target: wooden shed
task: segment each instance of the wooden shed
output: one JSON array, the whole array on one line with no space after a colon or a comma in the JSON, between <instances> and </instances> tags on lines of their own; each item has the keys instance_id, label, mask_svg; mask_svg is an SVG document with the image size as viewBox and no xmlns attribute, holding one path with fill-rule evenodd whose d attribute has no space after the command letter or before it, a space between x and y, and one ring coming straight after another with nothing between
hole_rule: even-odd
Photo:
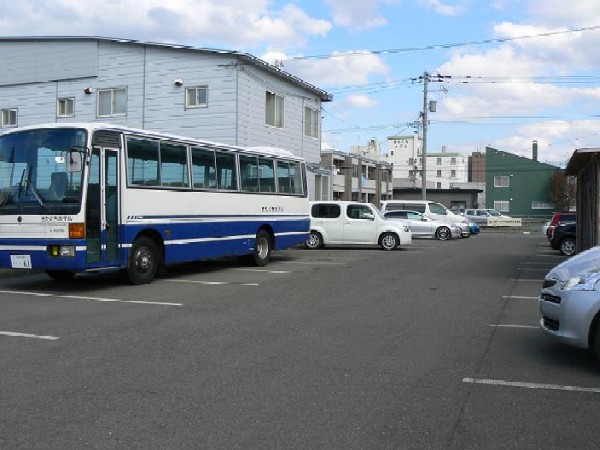
<instances>
[{"instance_id":1,"label":"wooden shed","mask_svg":"<svg viewBox=\"0 0 600 450\"><path fill-rule=\"evenodd\" d=\"M577 253L599 244L600 238L600 148L584 148L575 150L569 161L565 171L565 175L577 177L577 192L576 199L577 221Z\"/></svg>"}]
</instances>

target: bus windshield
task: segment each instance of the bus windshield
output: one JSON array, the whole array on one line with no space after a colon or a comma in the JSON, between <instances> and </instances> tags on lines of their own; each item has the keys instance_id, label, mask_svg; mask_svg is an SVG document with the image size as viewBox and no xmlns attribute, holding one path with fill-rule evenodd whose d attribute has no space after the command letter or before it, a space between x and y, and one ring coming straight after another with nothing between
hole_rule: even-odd
<instances>
[{"instance_id":1,"label":"bus windshield","mask_svg":"<svg viewBox=\"0 0 600 450\"><path fill-rule=\"evenodd\" d=\"M75 214L81 210L81 197L86 153L85 148L87 132L81 129L67 128L63 129L36 129L0 135L0 215L17 214ZM76 158L80 164L72 164ZM77 154L77 158L72 157Z\"/></svg>"}]
</instances>

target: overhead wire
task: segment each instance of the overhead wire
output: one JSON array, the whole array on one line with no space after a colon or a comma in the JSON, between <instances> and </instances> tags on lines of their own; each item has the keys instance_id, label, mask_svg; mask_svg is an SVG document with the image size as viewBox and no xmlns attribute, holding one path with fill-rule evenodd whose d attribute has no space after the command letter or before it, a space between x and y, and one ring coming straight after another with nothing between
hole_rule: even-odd
<instances>
[{"instance_id":1,"label":"overhead wire","mask_svg":"<svg viewBox=\"0 0 600 450\"><path fill-rule=\"evenodd\" d=\"M448 49L476 45L485 45L495 43L501 43L529 39L575 33L600 29L600 25L592 25L592 26L545 32L528 35L524 35L511 37L486 39L477 41L466 41L455 43L436 44L417 47L411 47L397 48L378 50L369 50L319 55L308 55L298 56L282 60L283 62L290 61L298 61L316 59L331 59L352 56L391 54L424 51L438 49Z\"/></svg>"}]
</instances>

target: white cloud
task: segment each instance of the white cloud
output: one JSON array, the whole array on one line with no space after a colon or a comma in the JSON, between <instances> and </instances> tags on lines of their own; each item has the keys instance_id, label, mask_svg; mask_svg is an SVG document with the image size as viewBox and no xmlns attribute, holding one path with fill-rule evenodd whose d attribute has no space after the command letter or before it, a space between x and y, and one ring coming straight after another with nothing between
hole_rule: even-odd
<instances>
[{"instance_id":1,"label":"white cloud","mask_svg":"<svg viewBox=\"0 0 600 450\"><path fill-rule=\"evenodd\" d=\"M75 0L22 0L4 5L0 11L0 27L4 35L93 35L130 38L144 40L185 43L201 43L197 46L205 46L209 43L249 48L276 42L279 48L296 48L304 43L308 36L328 34L332 24L324 20L310 18L300 7L288 4L278 11L269 9L270 2L266 0L223 0L218 2L213 0L117 0L94 2Z\"/></svg>"},{"instance_id":2,"label":"white cloud","mask_svg":"<svg viewBox=\"0 0 600 450\"><path fill-rule=\"evenodd\" d=\"M563 26L570 27L575 23L582 23L589 21L589 25L597 23L598 13L600 9L600 0L571 1L567 3L563 0L528 0L526 9L528 16L532 23L542 23L548 26Z\"/></svg>"},{"instance_id":3,"label":"white cloud","mask_svg":"<svg viewBox=\"0 0 600 450\"><path fill-rule=\"evenodd\" d=\"M494 141L492 147L509 151L522 156L531 157L532 153L531 149L533 140L538 140L538 159L543 162L564 166L576 148L596 147L600 139L600 134L593 131L599 129L600 121L588 120L569 121L563 120L555 120L524 125L519 127L509 136Z\"/></svg>"},{"instance_id":4,"label":"white cloud","mask_svg":"<svg viewBox=\"0 0 600 450\"><path fill-rule=\"evenodd\" d=\"M345 105L362 108L373 108L379 105L380 102L371 98L366 95L362 94L354 94L346 97L342 102Z\"/></svg>"},{"instance_id":5,"label":"white cloud","mask_svg":"<svg viewBox=\"0 0 600 450\"><path fill-rule=\"evenodd\" d=\"M589 50L600 46L600 32L553 35L541 38L521 39L502 44L495 48L475 51L469 48L454 52L450 60L438 69L442 75L471 76L467 84L448 84L449 94L439 106L440 113L447 118L505 116L586 116L586 110L597 110L600 88L568 83L577 80L566 77L585 74L589 68L597 68L600 62L597 52ZM556 30L544 27L501 22L495 28L496 35L503 37L515 37L527 35L537 35ZM589 73L595 75L595 70Z\"/></svg>"},{"instance_id":6,"label":"white cloud","mask_svg":"<svg viewBox=\"0 0 600 450\"><path fill-rule=\"evenodd\" d=\"M326 5L331 9L334 23L339 26L349 27L353 29L360 30L384 26L387 24L386 17L379 11L381 4L395 4L400 2L396 0L385 0L387 1L375 0L368 1L360 0L325 0Z\"/></svg>"},{"instance_id":7,"label":"white cloud","mask_svg":"<svg viewBox=\"0 0 600 450\"><path fill-rule=\"evenodd\" d=\"M450 16L455 16L460 15L466 12L465 1L459 1L458 4L452 4L444 3L440 0L422 0L426 5L432 9L437 13L441 15Z\"/></svg>"},{"instance_id":8,"label":"white cloud","mask_svg":"<svg viewBox=\"0 0 600 450\"><path fill-rule=\"evenodd\" d=\"M386 77L390 70L380 57L365 51L350 51L346 52L333 52L329 58L323 59L289 59L285 63L284 69L306 81L324 88L333 88L343 86L364 84L368 83L373 76Z\"/></svg>"}]
</instances>

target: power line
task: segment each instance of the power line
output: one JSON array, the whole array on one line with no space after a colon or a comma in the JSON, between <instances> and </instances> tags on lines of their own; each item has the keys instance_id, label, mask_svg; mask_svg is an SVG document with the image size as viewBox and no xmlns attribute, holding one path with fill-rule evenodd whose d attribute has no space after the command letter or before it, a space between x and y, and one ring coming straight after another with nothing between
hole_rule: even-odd
<instances>
[{"instance_id":1,"label":"power line","mask_svg":"<svg viewBox=\"0 0 600 450\"><path fill-rule=\"evenodd\" d=\"M593 25L593 26L553 31L529 35L525 35L513 37L488 39L476 41L467 41L456 43L437 44L418 47L408 47L391 49L359 51L321 55L308 55L293 57L282 62L318 59L332 59L350 56L366 56L373 55L392 54L440 49L450 49L460 47L475 45L483 45L508 42L526 39L545 37L589 31L600 29L600 25Z\"/></svg>"}]
</instances>

